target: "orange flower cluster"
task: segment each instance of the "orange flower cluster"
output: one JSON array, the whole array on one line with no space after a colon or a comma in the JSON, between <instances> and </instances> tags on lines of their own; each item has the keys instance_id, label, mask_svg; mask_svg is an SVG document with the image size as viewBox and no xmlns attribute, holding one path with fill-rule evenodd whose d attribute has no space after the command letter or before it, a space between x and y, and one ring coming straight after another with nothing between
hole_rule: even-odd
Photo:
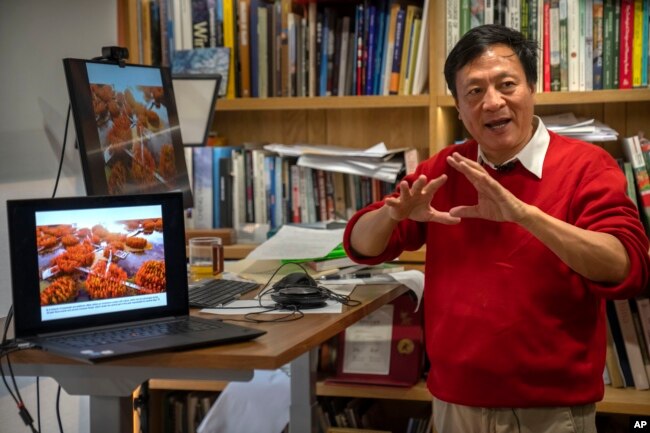
<instances>
[{"instance_id":1,"label":"orange flower cluster","mask_svg":"<svg viewBox=\"0 0 650 433\"><path fill-rule=\"evenodd\" d=\"M125 250L125 246L124 242L118 241L114 241L109 243L107 247L104 248L103 252L103 256L106 258L112 257L112 262L116 262L120 259L116 255L117 251Z\"/></svg>"},{"instance_id":2,"label":"orange flower cluster","mask_svg":"<svg viewBox=\"0 0 650 433\"><path fill-rule=\"evenodd\" d=\"M74 245L66 248L66 251L51 260L51 264L57 265L62 273L74 273L77 267L84 266L89 266L93 263L94 257L94 248L88 243L85 242L80 244Z\"/></svg>"},{"instance_id":3,"label":"orange flower cluster","mask_svg":"<svg viewBox=\"0 0 650 433\"><path fill-rule=\"evenodd\" d=\"M150 183L154 181L154 173L156 166L154 158L148 148L138 143L134 143L132 151L134 157L131 164L131 174L133 179L141 183Z\"/></svg>"},{"instance_id":4,"label":"orange flower cluster","mask_svg":"<svg viewBox=\"0 0 650 433\"><path fill-rule=\"evenodd\" d=\"M37 245L39 248L43 248L48 249L55 247L58 243L58 239L56 237L42 233L37 237Z\"/></svg>"},{"instance_id":5,"label":"orange flower cluster","mask_svg":"<svg viewBox=\"0 0 650 433\"><path fill-rule=\"evenodd\" d=\"M62 244L66 247L72 246L77 244L79 243L79 239L74 235L69 234L64 236L61 239Z\"/></svg>"},{"instance_id":6,"label":"orange flower cluster","mask_svg":"<svg viewBox=\"0 0 650 433\"><path fill-rule=\"evenodd\" d=\"M130 237L126 239L126 246L127 246L134 249L143 249L145 248L147 244L147 240L145 238L137 237Z\"/></svg>"},{"instance_id":7,"label":"orange flower cluster","mask_svg":"<svg viewBox=\"0 0 650 433\"><path fill-rule=\"evenodd\" d=\"M163 261L151 260L144 262L136 274L135 281L141 288L141 294L148 294L164 292L166 289L165 265Z\"/></svg>"},{"instance_id":8,"label":"orange flower cluster","mask_svg":"<svg viewBox=\"0 0 650 433\"><path fill-rule=\"evenodd\" d=\"M127 273L120 267L113 263L108 264L108 270L106 261L100 260L93 265L90 273L86 281L86 289L91 299L106 299L126 296L126 287L123 283L127 280Z\"/></svg>"},{"instance_id":9,"label":"orange flower cluster","mask_svg":"<svg viewBox=\"0 0 650 433\"><path fill-rule=\"evenodd\" d=\"M166 180L171 181L176 173L175 158L173 146L169 144L162 145L160 150L159 171L160 175L164 177Z\"/></svg>"},{"instance_id":10,"label":"orange flower cluster","mask_svg":"<svg viewBox=\"0 0 650 433\"><path fill-rule=\"evenodd\" d=\"M118 162L112 165L108 179L108 185L109 193L113 195L123 192L123 188L127 181L127 170L122 162L118 160Z\"/></svg>"},{"instance_id":11,"label":"orange flower cluster","mask_svg":"<svg viewBox=\"0 0 650 433\"><path fill-rule=\"evenodd\" d=\"M144 221L143 220L142 226L145 234L152 234L155 228L155 220L149 219Z\"/></svg>"},{"instance_id":12,"label":"orange flower cluster","mask_svg":"<svg viewBox=\"0 0 650 433\"><path fill-rule=\"evenodd\" d=\"M42 306L46 305L59 304L72 301L74 300L78 293L75 281L70 276L63 276L56 279L40 294L40 302Z\"/></svg>"},{"instance_id":13,"label":"orange flower cluster","mask_svg":"<svg viewBox=\"0 0 650 433\"><path fill-rule=\"evenodd\" d=\"M91 230L93 234L101 239L105 238L109 233L108 230L101 225L98 224L93 226Z\"/></svg>"}]
</instances>

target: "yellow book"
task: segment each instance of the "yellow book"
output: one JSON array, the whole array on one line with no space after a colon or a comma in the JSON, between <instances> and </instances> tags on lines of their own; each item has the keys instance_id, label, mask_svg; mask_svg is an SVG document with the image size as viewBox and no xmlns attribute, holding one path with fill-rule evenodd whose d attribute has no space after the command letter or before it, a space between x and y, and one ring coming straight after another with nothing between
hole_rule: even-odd
<instances>
[{"instance_id":1,"label":"yellow book","mask_svg":"<svg viewBox=\"0 0 650 433\"><path fill-rule=\"evenodd\" d=\"M632 87L641 87L642 83L643 35L643 0L634 0L634 6L633 19L634 19L632 51Z\"/></svg>"},{"instance_id":2,"label":"yellow book","mask_svg":"<svg viewBox=\"0 0 650 433\"><path fill-rule=\"evenodd\" d=\"M408 69L408 57L411 40L411 35L413 26L413 22L416 17L417 16L421 17L421 8L414 5L408 5L406 9L406 13L404 29L403 46L401 56L401 61L399 81L399 86L398 95L405 95L405 82Z\"/></svg>"},{"instance_id":3,"label":"yellow book","mask_svg":"<svg viewBox=\"0 0 650 433\"><path fill-rule=\"evenodd\" d=\"M235 78L235 42L236 38L235 32L234 1L236 0L223 0L223 12L224 16L223 21L223 29L224 47L230 48L230 56L227 87L226 98L229 99L234 99L236 95L235 90L236 85Z\"/></svg>"}]
</instances>

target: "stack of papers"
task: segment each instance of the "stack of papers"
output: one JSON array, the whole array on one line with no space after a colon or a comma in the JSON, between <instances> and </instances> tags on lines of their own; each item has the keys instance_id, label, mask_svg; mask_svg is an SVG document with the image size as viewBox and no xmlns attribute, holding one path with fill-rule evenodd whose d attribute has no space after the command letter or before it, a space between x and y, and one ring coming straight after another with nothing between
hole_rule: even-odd
<instances>
[{"instance_id":1,"label":"stack of papers","mask_svg":"<svg viewBox=\"0 0 650 433\"><path fill-rule=\"evenodd\" d=\"M618 137L618 133L610 127L593 119L578 118L572 113L564 113L556 115L540 116L548 130L552 131L558 134L567 136L589 142L617 141Z\"/></svg>"},{"instance_id":2,"label":"stack of papers","mask_svg":"<svg viewBox=\"0 0 650 433\"><path fill-rule=\"evenodd\" d=\"M271 144L263 146L267 150L275 152L282 156L298 157L297 165L305 167L368 177L377 179L387 182L394 183L404 167L403 153L408 148L394 149L388 150L383 142L364 150L360 150L342 147L325 145L295 145Z\"/></svg>"}]
</instances>

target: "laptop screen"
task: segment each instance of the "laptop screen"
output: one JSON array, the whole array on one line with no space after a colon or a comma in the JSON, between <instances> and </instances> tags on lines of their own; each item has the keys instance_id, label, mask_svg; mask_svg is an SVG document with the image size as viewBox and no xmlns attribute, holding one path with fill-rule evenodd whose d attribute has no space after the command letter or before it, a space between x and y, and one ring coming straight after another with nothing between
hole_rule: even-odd
<instances>
[{"instance_id":1,"label":"laptop screen","mask_svg":"<svg viewBox=\"0 0 650 433\"><path fill-rule=\"evenodd\" d=\"M122 196L7 201L8 212L14 303L17 337L76 329L82 327L112 324L188 314L182 196L180 192L126 197Z\"/></svg>"}]
</instances>

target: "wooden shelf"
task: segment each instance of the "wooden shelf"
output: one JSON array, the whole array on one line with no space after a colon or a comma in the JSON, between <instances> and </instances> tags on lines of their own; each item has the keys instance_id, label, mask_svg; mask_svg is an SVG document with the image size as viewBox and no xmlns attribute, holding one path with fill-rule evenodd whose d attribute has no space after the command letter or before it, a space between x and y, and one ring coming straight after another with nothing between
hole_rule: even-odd
<instances>
[{"instance_id":1,"label":"wooden shelf","mask_svg":"<svg viewBox=\"0 0 650 433\"><path fill-rule=\"evenodd\" d=\"M419 95L415 96L355 96L333 97L296 97L220 99L216 105L217 111L234 111L293 110L350 109L387 108L429 107L431 102L430 95Z\"/></svg>"},{"instance_id":2,"label":"wooden shelf","mask_svg":"<svg viewBox=\"0 0 650 433\"><path fill-rule=\"evenodd\" d=\"M423 380L410 388L399 387L355 384L347 384L327 383L323 381L318 381L316 387L316 395L321 396L398 400L419 401L431 401L431 396ZM597 412L602 413L625 414L629 415L650 414L650 390L641 391L631 388L614 388L606 386L604 399L596 404ZM155 390L213 391L218 392L223 390L227 382L221 381L199 381L165 380L151 379L149 385L150 389Z\"/></svg>"},{"instance_id":3,"label":"wooden shelf","mask_svg":"<svg viewBox=\"0 0 650 433\"><path fill-rule=\"evenodd\" d=\"M650 89L627 89L625 90L601 90L585 92L545 92L536 94L536 105L541 106L550 106L580 104L611 103L642 102L650 101ZM455 107L454 98L449 95L441 95L437 97L438 106L443 107Z\"/></svg>"}]
</instances>

